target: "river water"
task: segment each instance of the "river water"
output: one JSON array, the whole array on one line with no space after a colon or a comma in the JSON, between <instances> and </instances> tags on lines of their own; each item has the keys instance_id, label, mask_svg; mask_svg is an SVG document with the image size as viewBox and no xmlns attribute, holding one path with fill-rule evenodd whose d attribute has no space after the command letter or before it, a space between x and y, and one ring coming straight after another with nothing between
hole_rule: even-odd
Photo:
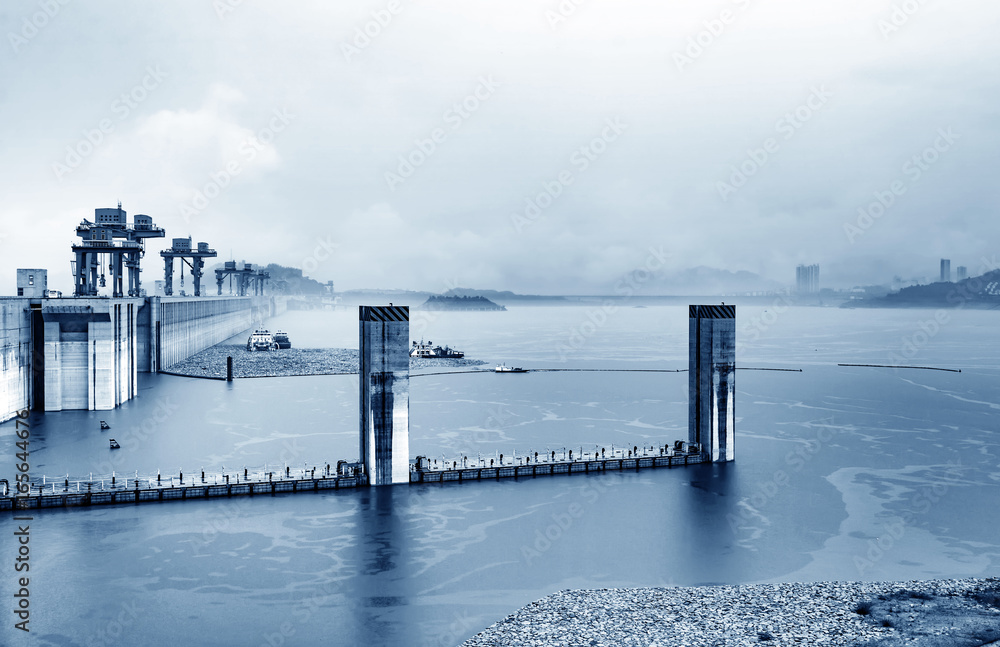
<instances>
[{"instance_id":1,"label":"river water","mask_svg":"<svg viewBox=\"0 0 1000 647\"><path fill-rule=\"evenodd\" d=\"M30 635L14 629L15 615L5 610L0 630L3 645L266 645L335 644L453 646L532 600L562 589L790 581L906 579L998 575L1000 512L1000 355L994 311L791 309L779 303L738 308L739 367L803 369L800 373L741 370L737 375L737 461L733 464L491 482L396 487L294 495L36 512L30 524ZM31 416L31 474L74 481L115 471L118 476L234 473L244 467L294 470L357 457L357 376L329 376L213 381L143 374L139 397L113 412L65 412ZM516 375L478 374L434 375L411 378L411 454L435 457L653 444L686 438L687 373L611 372L539 372ZM413 313L412 336L459 348L472 358L536 368L685 369L687 364L687 307L678 303L604 306L596 301L575 305L515 307L500 313ZM267 324L288 331L296 347L357 347L357 312L289 312ZM7 521L0 559L0 588L9 607L20 574L14 572L17 523ZM12 480L15 462L14 423L0 425L0 473ZM839 367L838 363L887 364L896 356L910 363L962 371ZM116 437L123 449L108 451L107 437Z\"/></svg>"}]
</instances>

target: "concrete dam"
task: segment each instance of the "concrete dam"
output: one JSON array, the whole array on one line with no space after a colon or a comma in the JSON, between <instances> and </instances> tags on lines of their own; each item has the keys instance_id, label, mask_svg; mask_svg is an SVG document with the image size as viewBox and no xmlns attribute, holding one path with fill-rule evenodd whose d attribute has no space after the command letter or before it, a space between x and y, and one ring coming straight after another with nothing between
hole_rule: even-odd
<instances>
[{"instance_id":1,"label":"concrete dam","mask_svg":"<svg viewBox=\"0 0 1000 647\"><path fill-rule=\"evenodd\" d=\"M0 381L0 423L14 418L20 410L52 411L71 410L110 410L138 395L137 376L140 372L154 373L247 330L262 320L284 312L287 300L281 296L157 297L32 298L28 297L0 297L0 357L3 365Z\"/></svg>"}]
</instances>

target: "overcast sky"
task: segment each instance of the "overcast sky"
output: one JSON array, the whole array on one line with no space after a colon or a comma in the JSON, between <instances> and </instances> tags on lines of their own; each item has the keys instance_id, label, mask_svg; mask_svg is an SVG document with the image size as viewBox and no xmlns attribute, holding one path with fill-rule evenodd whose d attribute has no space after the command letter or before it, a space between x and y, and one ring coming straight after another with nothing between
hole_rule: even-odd
<instances>
[{"instance_id":1,"label":"overcast sky","mask_svg":"<svg viewBox=\"0 0 1000 647\"><path fill-rule=\"evenodd\" d=\"M0 190L0 293L13 294L16 267L48 267L51 288L71 291L70 252L77 222L121 201L128 214L147 213L172 236L209 242L225 258L296 266L340 289L371 287L444 290L456 285L534 293L611 293L621 278L644 266L670 274L696 265L753 273L791 284L796 263L820 263L822 285L833 287L936 274L942 256L977 273L998 251L999 5L995 0L680 1L614 0L375 0L362 2L233 0L114 1L6 0L0 5ZM142 280L162 278L159 239L148 246Z\"/></svg>"}]
</instances>

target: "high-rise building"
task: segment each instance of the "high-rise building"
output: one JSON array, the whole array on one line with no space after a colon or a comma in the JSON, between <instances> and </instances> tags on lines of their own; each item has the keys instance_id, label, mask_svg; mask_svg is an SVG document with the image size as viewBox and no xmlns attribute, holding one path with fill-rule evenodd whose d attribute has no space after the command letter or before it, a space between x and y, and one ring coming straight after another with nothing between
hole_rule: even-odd
<instances>
[{"instance_id":1,"label":"high-rise building","mask_svg":"<svg viewBox=\"0 0 1000 647\"><path fill-rule=\"evenodd\" d=\"M819 292L819 265L815 264L810 266L802 265L797 266L796 271L796 291L800 294L809 294Z\"/></svg>"},{"instance_id":2,"label":"high-rise building","mask_svg":"<svg viewBox=\"0 0 1000 647\"><path fill-rule=\"evenodd\" d=\"M701 453L714 463L735 460L735 358L736 308L732 305L690 305L689 313L689 442L699 444Z\"/></svg>"},{"instance_id":3,"label":"high-rise building","mask_svg":"<svg viewBox=\"0 0 1000 647\"><path fill-rule=\"evenodd\" d=\"M940 259L940 282L951 282L951 278L950 259Z\"/></svg>"},{"instance_id":4,"label":"high-rise building","mask_svg":"<svg viewBox=\"0 0 1000 647\"><path fill-rule=\"evenodd\" d=\"M968 278L967 267L965 266L958 266L956 269L956 280L959 281L966 280L964 279Z\"/></svg>"}]
</instances>

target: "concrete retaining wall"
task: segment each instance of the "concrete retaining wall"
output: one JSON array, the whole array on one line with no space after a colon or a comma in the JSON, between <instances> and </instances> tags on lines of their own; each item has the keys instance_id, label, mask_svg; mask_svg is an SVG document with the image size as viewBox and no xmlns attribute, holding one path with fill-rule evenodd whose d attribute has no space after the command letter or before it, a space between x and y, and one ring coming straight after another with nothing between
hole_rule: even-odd
<instances>
[{"instance_id":1,"label":"concrete retaining wall","mask_svg":"<svg viewBox=\"0 0 1000 647\"><path fill-rule=\"evenodd\" d=\"M144 303L142 299L92 299L48 299L41 302L41 316L44 321L44 407L46 411L77 410L111 410L137 395L138 346L137 317Z\"/></svg>"},{"instance_id":2,"label":"concrete retaining wall","mask_svg":"<svg viewBox=\"0 0 1000 647\"><path fill-rule=\"evenodd\" d=\"M151 360L147 364L147 370L160 370L182 361L203 350L249 330L269 317L285 312L287 300L281 297L202 297L197 299L180 297L155 297L148 300L146 317L148 321ZM159 339L157 351L157 323Z\"/></svg>"},{"instance_id":3,"label":"concrete retaining wall","mask_svg":"<svg viewBox=\"0 0 1000 647\"><path fill-rule=\"evenodd\" d=\"M31 391L31 348L29 298L0 298L0 377L0 423L16 416L18 411L30 407Z\"/></svg>"},{"instance_id":4,"label":"concrete retaining wall","mask_svg":"<svg viewBox=\"0 0 1000 647\"><path fill-rule=\"evenodd\" d=\"M100 410L112 409L137 395L137 372L156 372L236 335L240 335L266 319L287 311L287 297L262 296L258 297L236 297L119 299L97 298L37 299L0 296L0 422L8 420L25 408ZM31 310L36 307L34 337Z\"/></svg>"},{"instance_id":5,"label":"concrete retaining wall","mask_svg":"<svg viewBox=\"0 0 1000 647\"><path fill-rule=\"evenodd\" d=\"M195 299L179 297L155 297L150 299L151 315L151 337L157 358L153 363L154 370L164 369L201 351L249 329L254 325L251 297L204 297Z\"/></svg>"}]
</instances>

